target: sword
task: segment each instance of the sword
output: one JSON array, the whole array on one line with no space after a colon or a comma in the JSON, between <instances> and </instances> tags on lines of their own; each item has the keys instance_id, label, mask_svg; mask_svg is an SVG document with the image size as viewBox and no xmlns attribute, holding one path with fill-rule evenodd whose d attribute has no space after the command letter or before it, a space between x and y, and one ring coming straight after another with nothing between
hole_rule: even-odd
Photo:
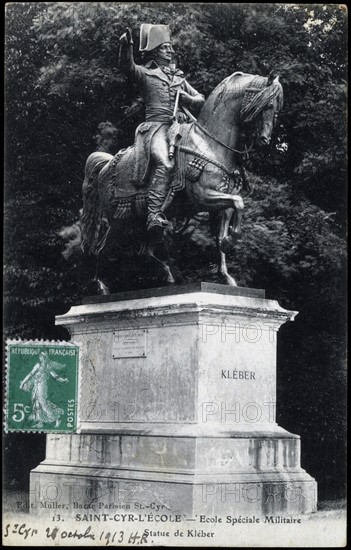
<instances>
[{"instance_id":1,"label":"sword","mask_svg":"<svg viewBox=\"0 0 351 550\"><path fill-rule=\"evenodd\" d=\"M178 108L179 106L180 88L178 88L176 96L175 104L173 112L172 121L172 125L169 130L169 157L171 160L174 156L175 146L176 141L181 135L179 131L180 125L177 119Z\"/></svg>"},{"instance_id":2,"label":"sword","mask_svg":"<svg viewBox=\"0 0 351 550\"><path fill-rule=\"evenodd\" d=\"M180 88L178 88L176 96L175 104L173 114L173 121L177 121L177 115L179 102L180 92Z\"/></svg>"}]
</instances>

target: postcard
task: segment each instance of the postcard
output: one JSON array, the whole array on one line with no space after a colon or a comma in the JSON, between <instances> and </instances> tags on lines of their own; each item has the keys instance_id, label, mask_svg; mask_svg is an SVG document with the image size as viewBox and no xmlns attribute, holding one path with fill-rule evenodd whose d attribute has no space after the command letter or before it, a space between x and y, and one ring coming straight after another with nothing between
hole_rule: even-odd
<instances>
[{"instance_id":1,"label":"postcard","mask_svg":"<svg viewBox=\"0 0 351 550\"><path fill-rule=\"evenodd\" d=\"M8 2L5 8L5 286L3 463L3 545L10 546L342 547L346 545L346 193L346 53L347 7L335 4L281 4L97 2Z\"/></svg>"}]
</instances>

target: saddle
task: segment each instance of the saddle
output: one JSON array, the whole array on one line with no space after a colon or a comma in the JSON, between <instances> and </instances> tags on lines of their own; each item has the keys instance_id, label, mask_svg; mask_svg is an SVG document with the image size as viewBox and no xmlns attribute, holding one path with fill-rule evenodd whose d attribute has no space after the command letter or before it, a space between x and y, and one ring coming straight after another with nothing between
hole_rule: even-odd
<instances>
[{"instance_id":1,"label":"saddle","mask_svg":"<svg viewBox=\"0 0 351 550\"><path fill-rule=\"evenodd\" d=\"M135 143L127 148L121 149L114 157L106 168L100 175L100 188L107 187L115 202L135 196L137 194L146 194L149 186L152 167L150 155L151 142L154 134L159 128L160 124L150 123L145 122L136 129ZM175 156L175 160L176 168L174 172L174 177L171 186L174 192L178 191L184 188L184 176L178 151ZM179 131L179 140L181 139L181 135L187 132L191 124L181 124ZM172 140L171 134L168 139Z\"/></svg>"}]
</instances>

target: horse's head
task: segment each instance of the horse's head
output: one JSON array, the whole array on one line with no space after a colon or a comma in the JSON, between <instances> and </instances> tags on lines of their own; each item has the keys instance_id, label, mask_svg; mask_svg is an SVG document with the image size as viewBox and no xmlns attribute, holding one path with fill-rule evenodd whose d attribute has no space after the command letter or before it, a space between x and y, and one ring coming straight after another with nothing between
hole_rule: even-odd
<instances>
[{"instance_id":1,"label":"horse's head","mask_svg":"<svg viewBox=\"0 0 351 550\"><path fill-rule=\"evenodd\" d=\"M278 114L282 107L283 103L283 90L278 77L271 72L268 78L254 77L254 86L249 85L246 92L242 105L240 113L242 123L252 123L257 145L262 147L270 144L273 129L275 125ZM266 84L263 88L262 85L266 80Z\"/></svg>"},{"instance_id":2,"label":"horse's head","mask_svg":"<svg viewBox=\"0 0 351 550\"><path fill-rule=\"evenodd\" d=\"M276 122L277 116L278 116L277 101L278 100L274 99L263 109L261 115L258 119L256 129L256 141L257 145L261 147L269 145L271 140L271 135Z\"/></svg>"},{"instance_id":3,"label":"horse's head","mask_svg":"<svg viewBox=\"0 0 351 550\"><path fill-rule=\"evenodd\" d=\"M239 72L235 72L220 83L213 91L207 99L198 118L198 124L207 129L213 140L229 149L235 150L242 149L244 144L248 144L263 146L269 144L278 113L281 109L283 104L283 90L278 77L272 73L267 77Z\"/></svg>"}]
</instances>

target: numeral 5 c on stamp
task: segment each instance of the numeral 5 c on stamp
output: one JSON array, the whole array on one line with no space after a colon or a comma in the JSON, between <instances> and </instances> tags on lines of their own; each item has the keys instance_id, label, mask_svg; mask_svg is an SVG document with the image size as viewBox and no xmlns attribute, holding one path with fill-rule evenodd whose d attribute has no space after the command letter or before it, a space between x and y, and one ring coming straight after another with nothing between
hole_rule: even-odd
<instances>
[{"instance_id":1,"label":"numeral 5 c on stamp","mask_svg":"<svg viewBox=\"0 0 351 550\"><path fill-rule=\"evenodd\" d=\"M17 432L72 433L76 432L77 426L77 406L78 384L79 349L77 345L68 342L20 341L7 341L7 376L5 430L9 432Z\"/></svg>"}]
</instances>

